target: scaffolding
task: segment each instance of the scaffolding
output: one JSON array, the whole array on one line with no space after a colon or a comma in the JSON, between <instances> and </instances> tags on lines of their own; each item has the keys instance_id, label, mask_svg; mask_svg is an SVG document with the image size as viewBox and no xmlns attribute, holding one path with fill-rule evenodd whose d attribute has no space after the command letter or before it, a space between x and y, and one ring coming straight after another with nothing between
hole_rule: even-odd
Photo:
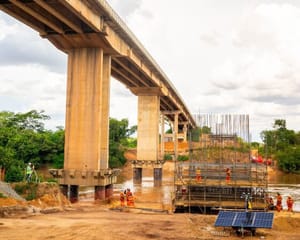
<instances>
[{"instance_id":1,"label":"scaffolding","mask_svg":"<svg viewBox=\"0 0 300 240\"><path fill-rule=\"evenodd\" d=\"M251 208L254 210L264 210L266 209L267 177L266 165L260 164L255 164L251 162L250 149L249 121L249 115L205 115L196 115L195 118L198 126L201 132L199 141L192 141L190 134L189 141L189 161L181 161L175 160L174 185L175 196L174 201L175 211L182 210L196 211L206 213L218 211L221 209L238 209ZM251 204L246 206L243 197L245 193L251 196Z\"/></svg>"}]
</instances>

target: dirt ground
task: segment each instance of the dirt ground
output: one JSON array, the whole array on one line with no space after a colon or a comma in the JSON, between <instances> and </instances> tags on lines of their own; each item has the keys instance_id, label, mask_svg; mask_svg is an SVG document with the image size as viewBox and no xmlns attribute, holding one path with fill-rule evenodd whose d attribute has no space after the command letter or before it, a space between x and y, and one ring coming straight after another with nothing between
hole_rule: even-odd
<instances>
[{"instance_id":1,"label":"dirt ground","mask_svg":"<svg viewBox=\"0 0 300 240\"><path fill-rule=\"evenodd\" d=\"M25 239L40 240L53 239L76 240L94 240L101 239L105 240L124 239L144 240L149 239L183 240L192 239L239 239L231 229L215 228L214 223L216 219L216 215L182 214L152 213L147 213L137 209L118 209L110 210L111 205L104 206L90 202L81 202L67 207L65 211L48 214L40 214L9 218L0 218L0 239L13 240ZM298 240L300 235L300 213L276 212L274 220L273 229L258 229L255 237L246 234L245 238L252 239Z\"/></svg>"}]
</instances>

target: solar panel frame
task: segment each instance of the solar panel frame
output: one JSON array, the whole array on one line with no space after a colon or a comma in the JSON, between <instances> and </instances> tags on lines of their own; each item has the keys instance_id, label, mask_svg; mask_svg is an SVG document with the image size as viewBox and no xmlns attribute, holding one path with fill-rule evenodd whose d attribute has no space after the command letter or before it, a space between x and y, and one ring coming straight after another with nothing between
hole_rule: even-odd
<instances>
[{"instance_id":1,"label":"solar panel frame","mask_svg":"<svg viewBox=\"0 0 300 240\"><path fill-rule=\"evenodd\" d=\"M217 218L215 224L216 227L235 227L254 228L272 228L273 223L274 213L266 212L240 212L220 211Z\"/></svg>"}]
</instances>

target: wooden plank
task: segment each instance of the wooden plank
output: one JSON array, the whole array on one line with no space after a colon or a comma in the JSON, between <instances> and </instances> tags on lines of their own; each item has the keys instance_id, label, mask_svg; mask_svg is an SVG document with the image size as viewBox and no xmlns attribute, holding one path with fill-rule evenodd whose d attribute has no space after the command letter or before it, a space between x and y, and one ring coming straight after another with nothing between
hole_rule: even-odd
<instances>
[{"instance_id":1,"label":"wooden plank","mask_svg":"<svg viewBox=\"0 0 300 240\"><path fill-rule=\"evenodd\" d=\"M83 33L83 31L80 26L80 22L75 19L71 20L59 12L51 6L48 4L43 0L34 0L34 2L54 16L64 23L76 32L79 33Z\"/></svg>"},{"instance_id":2,"label":"wooden plank","mask_svg":"<svg viewBox=\"0 0 300 240\"><path fill-rule=\"evenodd\" d=\"M43 23L51 28L55 31L61 34L65 33L64 32L64 30L59 26L45 17L35 11L31 8L27 6L23 3L17 0L8 0L16 6L18 7L28 14L35 18L39 21Z\"/></svg>"},{"instance_id":3,"label":"wooden plank","mask_svg":"<svg viewBox=\"0 0 300 240\"><path fill-rule=\"evenodd\" d=\"M59 0L60 2L79 17L90 27L95 31L98 32L102 32L103 30L103 21L100 15L97 14L88 7L83 1L79 0Z\"/></svg>"}]
</instances>

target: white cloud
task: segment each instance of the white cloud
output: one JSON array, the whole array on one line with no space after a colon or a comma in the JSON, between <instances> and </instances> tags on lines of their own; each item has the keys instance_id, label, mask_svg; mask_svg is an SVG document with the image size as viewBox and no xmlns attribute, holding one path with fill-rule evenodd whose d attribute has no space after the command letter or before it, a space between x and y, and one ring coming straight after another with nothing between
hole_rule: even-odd
<instances>
[{"instance_id":1,"label":"white cloud","mask_svg":"<svg viewBox=\"0 0 300 240\"><path fill-rule=\"evenodd\" d=\"M293 0L237 0L220 1L216 0L191 0L184 2L177 0L170 1L162 0L129 0L125 2L121 0L108 0L113 8L118 12L129 27L158 63L181 95L191 112L220 113L250 113L252 135L258 140L259 134L262 130L271 128L275 118L286 118L288 127L299 131L300 113L300 37L300 2ZM53 122L58 125L64 125L66 70L66 57L45 40L40 38L38 34L0 13L0 110L9 108L14 111L23 111L30 108L45 109L47 114L54 116ZM136 124L137 106L137 98L123 85L112 79L110 116L117 118L129 118L131 124Z\"/></svg>"}]
</instances>

